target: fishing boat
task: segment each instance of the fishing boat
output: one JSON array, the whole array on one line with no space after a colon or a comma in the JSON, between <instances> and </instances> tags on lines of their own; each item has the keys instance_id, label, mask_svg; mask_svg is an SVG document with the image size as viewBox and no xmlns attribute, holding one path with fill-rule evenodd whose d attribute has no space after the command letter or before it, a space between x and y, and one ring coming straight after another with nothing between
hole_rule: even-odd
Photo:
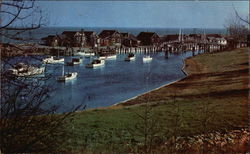
<instances>
[{"instance_id":1,"label":"fishing boat","mask_svg":"<svg viewBox=\"0 0 250 154\"><path fill-rule=\"evenodd\" d=\"M64 62L64 58L54 57L53 56L43 59L43 63L51 64L58 63L63 63Z\"/></svg>"},{"instance_id":2,"label":"fishing boat","mask_svg":"<svg viewBox=\"0 0 250 154\"><path fill-rule=\"evenodd\" d=\"M23 63L19 63L15 65L14 66L12 69L9 69L9 72L14 75L20 77L32 76L37 75L44 73L45 69L45 67L41 67L31 66Z\"/></svg>"},{"instance_id":3,"label":"fishing boat","mask_svg":"<svg viewBox=\"0 0 250 154\"><path fill-rule=\"evenodd\" d=\"M67 62L67 66L71 66L78 65L82 63L82 57L78 57L80 58L71 58L73 59L69 62Z\"/></svg>"},{"instance_id":4,"label":"fishing boat","mask_svg":"<svg viewBox=\"0 0 250 154\"><path fill-rule=\"evenodd\" d=\"M92 68L102 66L105 64L105 61L100 59L96 59L94 60L89 64L86 65L86 68Z\"/></svg>"},{"instance_id":5,"label":"fishing boat","mask_svg":"<svg viewBox=\"0 0 250 154\"><path fill-rule=\"evenodd\" d=\"M152 61L152 57L148 56L144 56L143 58L143 62L148 62Z\"/></svg>"},{"instance_id":6,"label":"fishing boat","mask_svg":"<svg viewBox=\"0 0 250 154\"><path fill-rule=\"evenodd\" d=\"M130 61L135 60L135 55L132 53L130 53L125 59L125 61Z\"/></svg>"},{"instance_id":7,"label":"fishing boat","mask_svg":"<svg viewBox=\"0 0 250 154\"><path fill-rule=\"evenodd\" d=\"M65 74L64 73L64 65L63 67L62 76L58 77L57 80L59 82L63 82L71 80L76 78L78 74L77 72L69 72Z\"/></svg>"}]
</instances>

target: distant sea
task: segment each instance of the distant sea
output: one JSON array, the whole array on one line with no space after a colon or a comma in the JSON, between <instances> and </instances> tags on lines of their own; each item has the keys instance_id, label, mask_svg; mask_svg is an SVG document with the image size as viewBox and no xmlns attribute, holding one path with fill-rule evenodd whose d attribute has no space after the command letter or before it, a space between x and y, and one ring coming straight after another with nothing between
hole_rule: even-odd
<instances>
[{"instance_id":1,"label":"distant sea","mask_svg":"<svg viewBox=\"0 0 250 154\"><path fill-rule=\"evenodd\" d=\"M31 42L40 42L41 38L45 37L49 35L53 35L60 34L64 31L79 31L83 29L85 31L94 31L98 34L103 30L117 30L120 32L127 32L132 34L136 36L141 32L155 32L159 35L161 36L171 34L179 34L180 29L178 28L125 28L105 27L82 27L84 28L78 27L42 27L42 28L26 32L20 33L18 37L29 38L33 41L28 41ZM225 34L227 33L226 29L220 28L211 28L207 29L195 28L183 28L181 33L188 34L197 34L202 33L203 35L204 31L207 34L215 33L220 34ZM10 42L14 42L11 40L9 40L5 38L1 38L1 42L7 43ZM4 34L9 34L13 33L13 31L5 31ZM22 43L22 41L18 41L15 43Z\"/></svg>"}]
</instances>

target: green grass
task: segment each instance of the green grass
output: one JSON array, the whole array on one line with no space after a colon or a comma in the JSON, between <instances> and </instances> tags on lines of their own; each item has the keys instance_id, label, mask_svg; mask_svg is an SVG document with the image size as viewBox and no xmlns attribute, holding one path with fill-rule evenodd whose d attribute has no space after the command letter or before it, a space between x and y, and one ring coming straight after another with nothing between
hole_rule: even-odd
<instances>
[{"instance_id":1,"label":"green grass","mask_svg":"<svg viewBox=\"0 0 250 154\"><path fill-rule=\"evenodd\" d=\"M137 126L143 127L143 121L137 114L143 115L146 101L153 108L149 119L152 126L157 129L156 135L159 144L172 136L175 128L179 128L174 132L179 136L187 136L199 134L205 131L223 131L229 129L234 129L238 127L243 127L247 126L248 118L248 71L245 71L249 68L248 64L248 53L247 49L237 49L239 50L217 53L199 55L186 61L188 65L187 70L190 74L190 76L179 82L152 92L143 96L137 98L128 102L130 104L144 104L142 105L131 105L123 104L116 107L112 107L105 109L98 109L75 113L75 119L66 127L71 133L66 142L67 144L63 150L69 151L90 153L99 151L108 153L113 152L130 152L134 150L136 146L143 142L143 137L139 134L142 132ZM173 104L173 98L174 94L176 98L175 104L179 104L179 112L177 112L177 106ZM208 119L206 130L204 130L202 121ZM188 70L192 65L196 65L196 69ZM174 120L178 114L179 120ZM179 124L173 124L177 121ZM244 70L240 72L237 70Z\"/></svg>"}]
</instances>

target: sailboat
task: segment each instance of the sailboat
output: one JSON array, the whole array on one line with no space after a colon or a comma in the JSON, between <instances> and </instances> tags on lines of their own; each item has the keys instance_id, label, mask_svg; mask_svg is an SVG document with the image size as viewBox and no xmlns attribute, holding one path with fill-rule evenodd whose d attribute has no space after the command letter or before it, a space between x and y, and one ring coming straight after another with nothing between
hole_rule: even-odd
<instances>
[{"instance_id":1,"label":"sailboat","mask_svg":"<svg viewBox=\"0 0 250 154\"><path fill-rule=\"evenodd\" d=\"M71 72L64 74L64 66L63 64L62 76L58 77L57 81L62 82L63 82L74 79L76 78L78 73L76 72Z\"/></svg>"}]
</instances>

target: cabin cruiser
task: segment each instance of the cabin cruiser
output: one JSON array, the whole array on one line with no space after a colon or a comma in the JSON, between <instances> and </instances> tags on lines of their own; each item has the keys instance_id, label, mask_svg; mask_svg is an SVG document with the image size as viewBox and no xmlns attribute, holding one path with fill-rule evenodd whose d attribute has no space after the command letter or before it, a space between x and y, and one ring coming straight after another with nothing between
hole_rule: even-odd
<instances>
[{"instance_id":1,"label":"cabin cruiser","mask_svg":"<svg viewBox=\"0 0 250 154\"><path fill-rule=\"evenodd\" d=\"M63 82L74 79L77 77L78 73L76 72L70 72L65 74L64 71L64 65L63 67L62 76L58 77L57 80L57 81L62 82Z\"/></svg>"},{"instance_id":2,"label":"cabin cruiser","mask_svg":"<svg viewBox=\"0 0 250 154\"><path fill-rule=\"evenodd\" d=\"M58 63L63 63L64 62L64 58L54 57L53 56L43 59L43 63L51 64Z\"/></svg>"},{"instance_id":3,"label":"cabin cruiser","mask_svg":"<svg viewBox=\"0 0 250 154\"><path fill-rule=\"evenodd\" d=\"M105 61L100 59L96 59L94 60L89 64L86 65L86 68L92 68L100 66L103 66L105 63Z\"/></svg>"},{"instance_id":4,"label":"cabin cruiser","mask_svg":"<svg viewBox=\"0 0 250 154\"><path fill-rule=\"evenodd\" d=\"M10 74L12 74L19 77L31 76L38 75L44 73L45 69L45 67L42 67L30 66L26 64L22 63L19 63L17 64L11 69L8 70L12 73Z\"/></svg>"},{"instance_id":5,"label":"cabin cruiser","mask_svg":"<svg viewBox=\"0 0 250 154\"><path fill-rule=\"evenodd\" d=\"M69 62L67 62L68 67L69 66L72 66L77 65L82 63L82 57L78 58L71 58L73 59Z\"/></svg>"},{"instance_id":6,"label":"cabin cruiser","mask_svg":"<svg viewBox=\"0 0 250 154\"><path fill-rule=\"evenodd\" d=\"M135 60L135 55L132 53L130 53L125 59L125 61L130 61Z\"/></svg>"},{"instance_id":7,"label":"cabin cruiser","mask_svg":"<svg viewBox=\"0 0 250 154\"><path fill-rule=\"evenodd\" d=\"M143 58L143 62L148 62L152 60L152 57L148 56L144 56Z\"/></svg>"}]
</instances>

